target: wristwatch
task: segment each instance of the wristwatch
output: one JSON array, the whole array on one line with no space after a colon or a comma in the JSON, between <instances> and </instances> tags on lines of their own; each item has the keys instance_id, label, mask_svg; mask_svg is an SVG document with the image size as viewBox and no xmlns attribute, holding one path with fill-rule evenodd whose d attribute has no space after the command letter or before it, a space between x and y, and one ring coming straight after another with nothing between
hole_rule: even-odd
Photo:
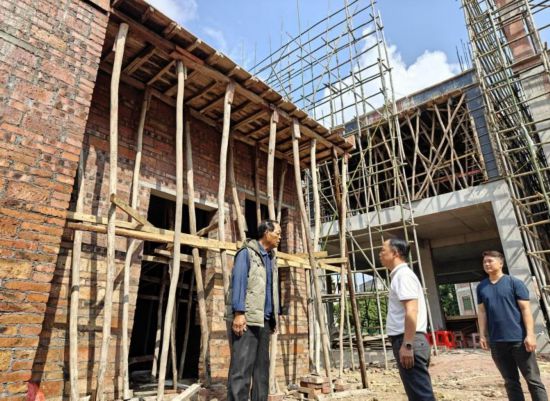
<instances>
[{"instance_id":1,"label":"wristwatch","mask_svg":"<svg viewBox=\"0 0 550 401\"><path fill-rule=\"evenodd\" d=\"M412 350L413 348L413 343L411 342L404 342L403 344L407 350Z\"/></svg>"}]
</instances>

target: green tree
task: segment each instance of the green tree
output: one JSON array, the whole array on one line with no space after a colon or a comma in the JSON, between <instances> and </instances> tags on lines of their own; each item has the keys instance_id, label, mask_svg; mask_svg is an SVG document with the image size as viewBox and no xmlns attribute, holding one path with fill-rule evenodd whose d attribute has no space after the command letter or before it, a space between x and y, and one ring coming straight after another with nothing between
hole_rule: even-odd
<instances>
[{"instance_id":1,"label":"green tree","mask_svg":"<svg viewBox=\"0 0 550 401\"><path fill-rule=\"evenodd\" d=\"M442 307L446 316L459 316L459 310L456 292L454 284L442 284L438 286L439 288L440 298Z\"/></svg>"}]
</instances>

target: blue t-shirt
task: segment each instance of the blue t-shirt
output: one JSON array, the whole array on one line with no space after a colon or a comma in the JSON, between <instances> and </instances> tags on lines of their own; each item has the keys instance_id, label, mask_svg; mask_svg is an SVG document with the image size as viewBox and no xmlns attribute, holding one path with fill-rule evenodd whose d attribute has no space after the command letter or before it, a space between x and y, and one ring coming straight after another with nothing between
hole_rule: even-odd
<instances>
[{"instance_id":1,"label":"blue t-shirt","mask_svg":"<svg viewBox=\"0 0 550 401\"><path fill-rule=\"evenodd\" d=\"M519 306L517 300L529 300L529 293L527 288L523 282L516 278L504 274L495 284L492 284L488 278L481 281L477 288L477 292L478 304L483 304L486 311L490 342L520 342L524 340L526 332Z\"/></svg>"}]
</instances>

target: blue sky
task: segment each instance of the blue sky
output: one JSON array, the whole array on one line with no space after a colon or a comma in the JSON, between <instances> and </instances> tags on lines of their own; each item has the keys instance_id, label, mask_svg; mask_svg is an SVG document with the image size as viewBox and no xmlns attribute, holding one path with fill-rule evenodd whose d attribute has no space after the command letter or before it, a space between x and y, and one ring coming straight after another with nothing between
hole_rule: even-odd
<instances>
[{"instance_id":1,"label":"blue sky","mask_svg":"<svg viewBox=\"0 0 550 401\"><path fill-rule=\"evenodd\" d=\"M153 5L200 38L248 69L270 53L270 47L274 50L298 31L299 19L302 29L326 17L330 11L334 11L342 7L344 0L299 0L299 6L297 0L231 0L147 0ZM460 71L457 58L457 47L461 48L461 41L466 42L467 35L460 3L456 0L378 0L377 7L381 13L387 42L390 46L391 58L396 84L396 95L400 97L450 77Z\"/></svg>"}]
</instances>

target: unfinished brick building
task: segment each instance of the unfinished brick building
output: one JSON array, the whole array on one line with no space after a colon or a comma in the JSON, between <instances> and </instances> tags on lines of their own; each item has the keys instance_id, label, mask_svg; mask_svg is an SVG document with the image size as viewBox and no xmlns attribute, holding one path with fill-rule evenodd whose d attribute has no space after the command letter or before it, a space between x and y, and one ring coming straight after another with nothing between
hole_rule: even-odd
<instances>
[{"instance_id":1,"label":"unfinished brick building","mask_svg":"<svg viewBox=\"0 0 550 401\"><path fill-rule=\"evenodd\" d=\"M299 203L299 169L310 162L310 142L316 140L318 161L345 153L353 146L312 119L263 83L141 0L110 1L106 0L19 1L1 0L0 17L4 24L0 33L0 171L0 400L25 400L27 392L42 392L48 400L93 396L99 399L123 399L140 378L136 372L152 370L161 377L208 381L212 384L203 397L223 396L229 358L224 311L224 286L238 240L254 235L258 219L278 212L284 236L279 254L284 311L279 338L276 378L283 385L308 372L308 317L306 269L315 264L291 253L306 251L300 221L306 215ZM208 346L201 342L201 321L208 331ZM199 318L202 299L207 319ZM176 306L162 308L164 299ZM168 265L175 266L171 281ZM184 235L173 229L180 223Z\"/></svg>"}]
</instances>

